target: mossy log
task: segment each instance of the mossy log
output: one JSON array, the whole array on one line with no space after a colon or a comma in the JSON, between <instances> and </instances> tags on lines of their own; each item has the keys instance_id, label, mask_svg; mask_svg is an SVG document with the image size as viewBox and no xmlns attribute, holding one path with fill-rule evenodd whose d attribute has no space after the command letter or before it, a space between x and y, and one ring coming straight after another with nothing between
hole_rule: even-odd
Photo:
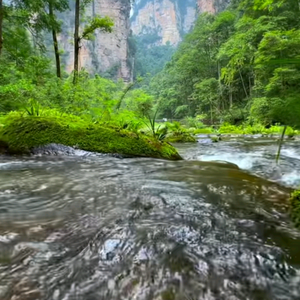
<instances>
[{"instance_id":1,"label":"mossy log","mask_svg":"<svg viewBox=\"0 0 300 300\"><path fill-rule=\"evenodd\" d=\"M160 158L174 160L178 160L182 159L174 147L165 142L161 142L151 137L140 135L124 130L117 130L90 123L66 120L62 117L17 117L4 124L0 131L0 141L7 146L7 153L12 154L29 154L33 148L53 143L62 144L67 146L76 147L83 150L102 153L115 153L134 156Z\"/></svg>"}]
</instances>

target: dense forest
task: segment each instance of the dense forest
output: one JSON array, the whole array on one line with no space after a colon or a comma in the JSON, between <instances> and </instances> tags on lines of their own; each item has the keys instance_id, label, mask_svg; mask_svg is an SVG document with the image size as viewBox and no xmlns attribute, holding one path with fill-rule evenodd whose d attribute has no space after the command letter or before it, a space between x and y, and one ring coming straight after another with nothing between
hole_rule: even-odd
<instances>
[{"instance_id":1,"label":"dense forest","mask_svg":"<svg viewBox=\"0 0 300 300\"><path fill-rule=\"evenodd\" d=\"M236 124L243 122L251 124L260 123L267 126L277 123L300 127L300 103L299 99L300 91L299 77L300 57L300 36L299 1L293 0L278 0L261 1L246 0L240 1L234 0L228 9L217 15L204 14L200 15L192 32L186 36L179 48L162 71L152 79L147 91L153 95L160 104L162 116L170 118L182 118L188 116L193 117L198 116L212 123L225 122Z\"/></svg>"},{"instance_id":2,"label":"dense forest","mask_svg":"<svg viewBox=\"0 0 300 300\"><path fill-rule=\"evenodd\" d=\"M204 123L217 124L227 124L268 127L275 124L288 125L296 128L300 128L300 103L298 98L300 94L299 76L300 60L300 35L299 2L295 0L271 0L267 1L253 0L233 1L226 11L216 15L200 14L192 32L186 35L176 52L171 45L150 47L141 37L136 40L135 82L128 84L96 75L92 76L84 70L79 70L78 57L82 40L92 40L95 30L102 30L109 34L113 29L113 21L106 17L85 18L84 10L90 1L75 0L74 33L74 72L68 75L61 64L62 51L58 37L61 30L61 23L57 15L69 9L69 2L56 0L17 0L6 2L0 1L0 111L1 115L18 114L31 116L72 114L88 122L103 123L137 132L141 130L146 133L145 127L161 139L167 134L161 126L156 134L155 118L187 119L185 126L200 129ZM169 125L169 131L184 132L177 126ZM53 50L49 55L49 44Z\"/></svg>"},{"instance_id":3,"label":"dense forest","mask_svg":"<svg viewBox=\"0 0 300 300\"><path fill-rule=\"evenodd\" d=\"M175 51L175 47L168 43L165 45L155 45L155 41L159 41L160 38L156 35L146 34L142 36L134 36L135 52L135 59L134 74L134 78L142 77L144 80L144 85L147 84L148 86L150 79L155 75L161 71L166 63L170 60Z\"/></svg>"},{"instance_id":4,"label":"dense forest","mask_svg":"<svg viewBox=\"0 0 300 300\"><path fill-rule=\"evenodd\" d=\"M131 91L132 83L129 87L121 81L115 81L104 78L98 75L92 76L83 69L79 70L78 57L82 40L92 40L95 30L102 30L109 33L113 30L113 22L108 17L88 19L85 15L85 10L91 1L87 0L83 1L77 0L71 3L75 12L76 3L76 13L74 17L74 35L73 39L74 49L74 70L71 74L67 74L62 63L64 53L59 44L58 36L61 30L62 23L58 17L63 11L70 10L69 1L51 0L41 0L35 1L17 0L6 2L0 1L0 112L4 114L14 111L24 112L31 115L58 114L62 113L73 114L92 121L111 120L113 113L117 123L125 118L132 118L131 110L138 115L143 108L138 101L145 102L145 107L149 106L150 96L139 90ZM123 107L126 112L126 117L122 116ZM130 106L130 111L125 109Z\"/></svg>"}]
</instances>

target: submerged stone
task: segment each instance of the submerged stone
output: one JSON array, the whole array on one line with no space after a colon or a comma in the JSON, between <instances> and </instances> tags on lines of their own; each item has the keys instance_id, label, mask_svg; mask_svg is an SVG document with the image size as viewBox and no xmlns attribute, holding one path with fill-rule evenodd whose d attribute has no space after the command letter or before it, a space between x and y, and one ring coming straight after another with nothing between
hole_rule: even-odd
<instances>
[{"instance_id":1,"label":"submerged stone","mask_svg":"<svg viewBox=\"0 0 300 300\"><path fill-rule=\"evenodd\" d=\"M58 146L48 148L45 152L66 152L73 153L74 148L92 152L103 153L116 153L126 156L135 156L159 158L174 160L178 160L182 159L173 146L165 142L159 141L151 137L139 135L133 133L125 130L118 130L82 121L74 118L74 123L68 119L53 117L16 117L3 127L0 132L0 140L4 142L7 147L8 154L29 154L38 150L43 152L41 146L57 144L65 145L57 148Z\"/></svg>"}]
</instances>

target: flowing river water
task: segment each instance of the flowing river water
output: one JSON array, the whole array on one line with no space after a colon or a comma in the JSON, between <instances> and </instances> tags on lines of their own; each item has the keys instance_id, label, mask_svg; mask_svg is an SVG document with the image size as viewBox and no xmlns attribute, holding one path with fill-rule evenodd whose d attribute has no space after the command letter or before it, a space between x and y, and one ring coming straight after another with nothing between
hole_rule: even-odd
<instances>
[{"instance_id":1,"label":"flowing river water","mask_svg":"<svg viewBox=\"0 0 300 300\"><path fill-rule=\"evenodd\" d=\"M176 162L145 158L120 159L104 155L92 155L79 151L72 155L17 157L0 157L0 300L26 300L122 300L174 300L237 300L300 299L300 232L294 228L289 217L288 197L291 189L300 183L300 141L289 141L284 145L279 166L274 163L277 146L274 139L253 138L246 139L231 139L214 144L203 138L196 144L176 145L185 160Z\"/></svg>"}]
</instances>

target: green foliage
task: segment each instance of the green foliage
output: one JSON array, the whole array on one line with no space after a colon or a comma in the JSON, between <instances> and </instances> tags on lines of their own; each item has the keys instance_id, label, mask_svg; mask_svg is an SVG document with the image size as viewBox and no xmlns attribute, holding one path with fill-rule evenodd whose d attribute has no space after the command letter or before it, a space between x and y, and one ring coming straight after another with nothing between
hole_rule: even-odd
<instances>
[{"instance_id":1,"label":"green foliage","mask_svg":"<svg viewBox=\"0 0 300 300\"><path fill-rule=\"evenodd\" d=\"M278 123L300 128L300 85L300 37L299 6L296 1L269 0L271 1L250 0L233 2L226 11L216 15L201 14L198 19L192 32L186 36L184 40L163 70L152 79L148 90L162 103L161 110L161 115L168 118L180 117L193 117L197 114L205 114L211 123L224 122L235 124L240 124L247 121L252 124L260 123L268 126Z\"/></svg>"},{"instance_id":2,"label":"green foliage","mask_svg":"<svg viewBox=\"0 0 300 300\"><path fill-rule=\"evenodd\" d=\"M151 133L153 137L154 138L155 138L162 141L166 137L167 131L168 130L167 127L164 127L161 131L161 125L159 125L157 126L156 122L157 112L158 114L158 109L156 109L156 110L151 116L150 112L147 116L148 122L145 122L146 127L147 126Z\"/></svg>"},{"instance_id":3,"label":"green foliage","mask_svg":"<svg viewBox=\"0 0 300 300\"><path fill-rule=\"evenodd\" d=\"M215 130L214 129L210 127L205 127L207 128L200 128L193 130L193 133L196 134L210 134L215 132Z\"/></svg>"},{"instance_id":4,"label":"green foliage","mask_svg":"<svg viewBox=\"0 0 300 300\"><path fill-rule=\"evenodd\" d=\"M145 78L144 85L148 84L152 77L162 70L165 65L171 58L176 48L169 43L165 45L154 45L159 40L159 36L155 35L143 35L141 36L137 36L131 37L130 41L131 49L131 54L135 54L134 75L135 79L139 76Z\"/></svg>"},{"instance_id":5,"label":"green foliage","mask_svg":"<svg viewBox=\"0 0 300 300\"><path fill-rule=\"evenodd\" d=\"M98 16L94 17L85 25L81 37L81 39L92 40L94 37L95 32L98 28L99 29L105 32L112 32L112 28L114 24L111 18L107 17L104 17L102 18Z\"/></svg>"},{"instance_id":6,"label":"green foliage","mask_svg":"<svg viewBox=\"0 0 300 300\"><path fill-rule=\"evenodd\" d=\"M39 116L40 114L40 104L34 99L30 99L28 105L29 103L29 106L25 106L25 109L28 115L31 116Z\"/></svg>"},{"instance_id":7,"label":"green foliage","mask_svg":"<svg viewBox=\"0 0 300 300\"><path fill-rule=\"evenodd\" d=\"M201 14L192 33L188 34L176 53L173 56L170 62L166 64L165 69L151 81L150 88L151 92L164 103L163 115L172 119L175 115L177 107L183 107L184 111L181 108L177 115L180 111L181 116L194 116L197 112L207 114L211 116L219 109L220 101L219 92L223 89L219 86L218 75L218 62L216 58L217 53L216 48L231 30L232 24L232 18L221 14L219 19L216 22L216 17L208 14Z\"/></svg>"},{"instance_id":8,"label":"green foliage","mask_svg":"<svg viewBox=\"0 0 300 300\"><path fill-rule=\"evenodd\" d=\"M185 115L186 115L187 112L189 108L188 105L179 105L181 106L177 106L175 110L175 114L173 114L177 117L181 117Z\"/></svg>"},{"instance_id":9,"label":"green foliage","mask_svg":"<svg viewBox=\"0 0 300 300\"><path fill-rule=\"evenodd\" d=\"M234 105L226 111L224 113L220 118L221 123L223 122L232 124L237 125L239 125L246 122L248 113L246 108L241 107Z\"/></svg>"},{"instance_id":10,"label":"green foliage","mask_svg":"<svg viewBox=\"0 0 300 300\"><path fill-rule=\"evenodd\" d=\"M174 135L181 135L185 133L186 133L186 129L182 127L182 124L181 126L180 122L175 121L171 123L169 122L168 121L167 126Z\"/></svg>"},{"instance_id":11,"label":"green foliage","mask_svg":"<svg viewBox=\"0 0 300 300\"><path fill-rule=\"evenodd\" d=\"M171 123L170 122L166 123L166 127L168 128L170 133L167 138L166 140L169 142L177 143L196 142L197 142L195 138L182 126L180 122L175 121Z\"/></svg>"},{"instance_id":12,"label":"green foliage","mask_svg":"<svg viewBox=\"0 0 300 300\"><path fill-rule=\"evenodd\" d=\"M135 89L130 92L125 99L124 103L123 104L123 109L126 109L131 111L135 111L139 117L143 117L148 116L153 108L154 101L153 97L141 89Z\"/></svg>"},{"instance_id":13,"label":"green foliage","mask_svg":"<svg viewBox=\"0 0 300 300\"><path fill-rule=\"evenodd\" d=\"M187 126L188 128L192 128L190 127L197 129L204 128L205 126L201 120L206 117L202 115L197 115L195 118L187 116L183 121Z\"/></svg>"},{"instance_id":14,"label":"green foliage","mask_svg":"<svg viewBox=\"0 0 300 300\"><path fill-rule=\"evenodd\" d=\"M249 135L256 134L264 134L269 135L276 134L280 135L283 131L283 127L278 125L272 126L268 128L267 128L261 124L248 125L245 123L241 125L236 126L228 123L224 123L219 127L218 132L224 134L251 134ZM285 135L291 137L296 134L296 131L292 128L288 126L285 132Z\"/></svg>"}]
</instances>

